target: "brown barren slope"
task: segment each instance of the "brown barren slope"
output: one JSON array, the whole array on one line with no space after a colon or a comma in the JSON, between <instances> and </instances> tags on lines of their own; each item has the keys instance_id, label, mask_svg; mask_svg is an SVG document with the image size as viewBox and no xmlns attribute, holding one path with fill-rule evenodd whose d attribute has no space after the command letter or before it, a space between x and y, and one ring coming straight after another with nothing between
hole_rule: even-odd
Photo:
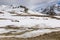
<instances>
[{"instance_id":1,"label":"brown barren slope","mask_svg":"<svg viewBox=\"0 0 60 40\"><path fill-rule=\"evenodd\" d=\"M54 32L47 34L41 35L37 37L33 38L25 38L27 39L19 38L13 38L15 37L11 38L0 38L0 40L60 40L60 31L56 32Z\"/></svg>"}]
</instances>

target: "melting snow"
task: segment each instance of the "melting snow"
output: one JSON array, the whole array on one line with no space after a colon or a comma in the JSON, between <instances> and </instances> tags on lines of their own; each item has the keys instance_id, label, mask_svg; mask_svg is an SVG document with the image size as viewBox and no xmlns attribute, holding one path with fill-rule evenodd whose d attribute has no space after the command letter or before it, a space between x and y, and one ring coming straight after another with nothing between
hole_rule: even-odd
<instances>
[{"instance_id":1,"label":"melting snow","mask_svg":"<svg viewBox=\"0 0 60 40\"><path fill-rule=\"evenodd\" d=\"M35 17L35 16L12 16L12 14L8 12L11 12L13 9L10 9L10 8L8 10L5 10L4 9L2 10L2 9L0 9L0 12L3 12L4 14L0 15L0 17L1 19L0 19L0 27L6 27L7 25L13 25L18 27L24 27L25 28L26 27L26 28L32 28L33 27L34 28L35 27L35 28L43 28L42 30L38 29L38 30L35 30L30 32L27 32L21 35L16 35L15 37L21 37L21 38L29 38L29 37L34 37L45 34L46 33L54 32L54 31L60 31L60 30L50 30L50 29L44 29L44 28L59 28L60 27L60 20L57 20L57 19L53 19L49 17ZM27 13L20 12L17 7L17 9L14 9L15 11L14 12L16 12L17 14L15 14L15 15L20 14L24 15L27 14L27 15L30 15ZM42 14L37 12L32 12L32 11L29 11L29 13L34 15L45 15L45 14ZM11 30L6 30L6 29L0 29L0 33L5 33L11 31ZM17 30L17 31L22 31L22 30ZM60 16L57 16L60 17ZM5 6L4 7L5 8ZM10 10L9 10L10 9ZM14 14L13 14L14 15ZM29 29L28 29L29 30ZM13 30L12 30L13 31ZM1 37L2 37L2 36Z\"/></svg>"}]
</instances>

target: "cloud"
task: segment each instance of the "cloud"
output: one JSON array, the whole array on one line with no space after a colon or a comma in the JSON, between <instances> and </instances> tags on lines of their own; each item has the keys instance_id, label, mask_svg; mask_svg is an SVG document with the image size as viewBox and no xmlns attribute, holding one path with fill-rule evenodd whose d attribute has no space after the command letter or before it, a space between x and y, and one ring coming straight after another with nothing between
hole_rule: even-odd
<instances>
[{"instance_id":1,"label":"cloud","mask_svg":"<svg viewBox=\"0 0 60 40\"><path fill-rule=\"evenodd\" d=\"M32 9L33 8L37 7L41 5L45 5L49 3L57 1L58 0L0 0L0 5L23 5L27 7Z\"/></svg>"}]
</instances>

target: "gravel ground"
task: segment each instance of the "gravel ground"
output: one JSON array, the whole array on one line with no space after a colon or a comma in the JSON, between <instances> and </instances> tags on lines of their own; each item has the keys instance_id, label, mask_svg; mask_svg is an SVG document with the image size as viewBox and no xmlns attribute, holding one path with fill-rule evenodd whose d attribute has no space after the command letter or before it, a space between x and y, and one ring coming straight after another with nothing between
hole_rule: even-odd
<instances>
[{"instance_id":1,"label":"gravel ground","mask_svg":"<svg viewBox=\"0 0 60 40\"><path fill-rule=\"evenodd\" d=\"M60 40L60 31L56 32L54 32L47 34L41 35L37 37L33 38L21 39L23 38L0 38L0 40Z\"/></svg>"}]
</instances>

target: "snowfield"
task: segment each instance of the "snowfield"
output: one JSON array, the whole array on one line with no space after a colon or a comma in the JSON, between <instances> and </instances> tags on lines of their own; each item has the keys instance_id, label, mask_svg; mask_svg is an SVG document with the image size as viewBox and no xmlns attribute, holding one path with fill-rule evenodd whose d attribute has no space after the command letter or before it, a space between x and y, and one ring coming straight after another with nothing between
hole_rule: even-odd
<instances>
[{"instance_id":1,"label":"snowfield","mask_svg":"<svg viewBox=\"0 0 60 40\"><path fill-rule=\"evenodd\" d=\"M2 6L2 8L0 7L0 34L3 34L3 33L10 33L11 32L13 35L11 35L9 36L9 35L8 36L5 36L3 35L3 36L0 36L0 37L20 37L20 38L30 38L30 37L35 37L40 35L42 35L46 33L50 33L55 31L60 31L60 20L54 18L51 18L51 17L39 17L39 15L46 15L46 14L42 14L42 13L34 12L30 10L28 11L28 13L24 13L23 11L21 12L20 8L15 8L15 9L13 9L9 7L6 7L6 6ZM10 28L6 29L6 27L10 26L10 27L15 28L15 27L21 28L17 30L17 29L9 29ZM53 16L58 18L60 18L60 16ZM17 34L17 35L14 35L14 33L19 33L19 35ZM2 8L4 8L2 9ZM31 16L32 15L32 16ZM15 31L15 32L14 32ZM22 34L21 34L22 33Z\"/></svg>"}]
</instances>

